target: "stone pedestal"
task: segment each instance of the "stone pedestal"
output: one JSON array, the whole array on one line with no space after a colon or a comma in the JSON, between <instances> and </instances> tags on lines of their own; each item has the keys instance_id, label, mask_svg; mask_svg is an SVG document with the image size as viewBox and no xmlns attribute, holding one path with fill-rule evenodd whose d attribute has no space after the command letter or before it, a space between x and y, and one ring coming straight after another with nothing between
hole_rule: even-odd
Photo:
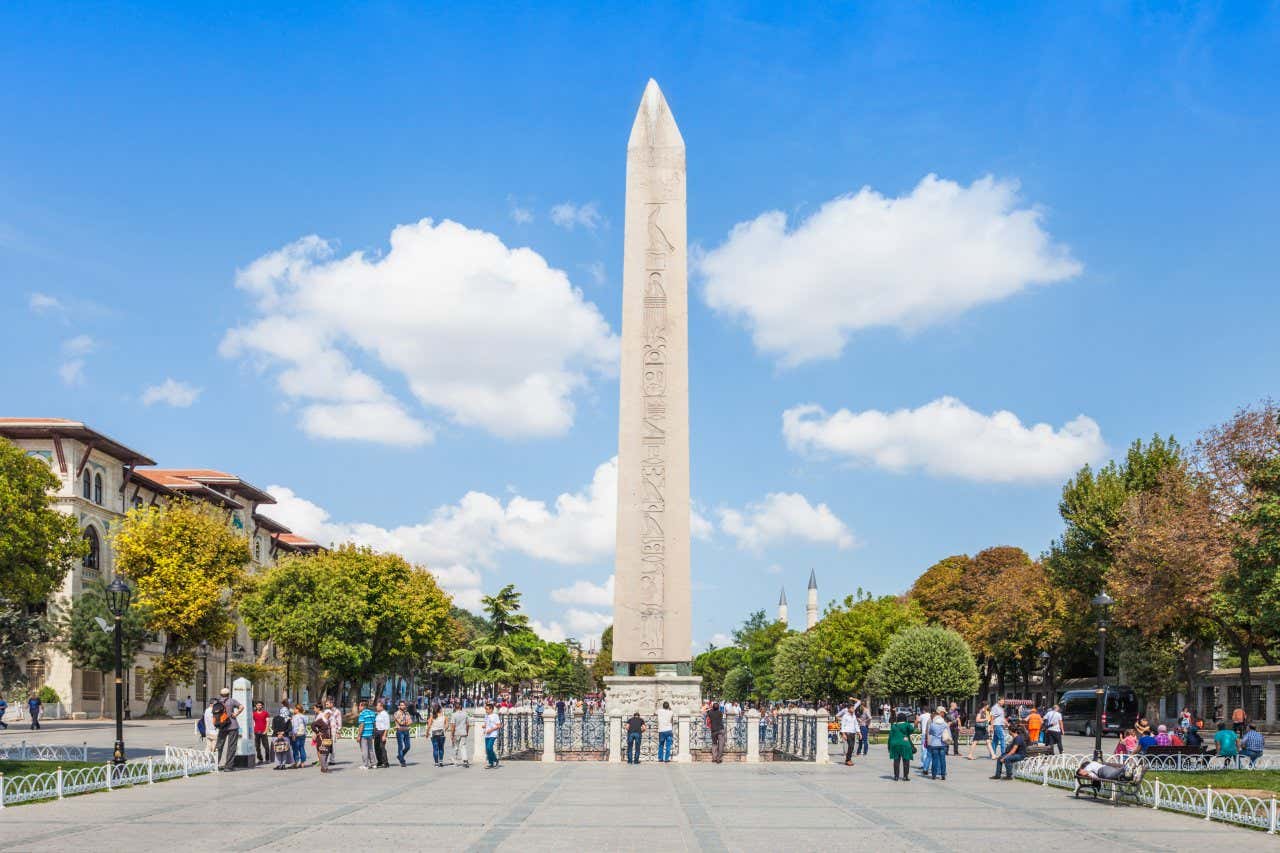
<instances>
[{"instance_id":1,"label":"stone pedestal","mask_svg":"<svg viewBox=\"0 0 1280 853\"><path fill-rule=\"evenodd\" d=\"M615 711L627 715L637 710L644 716L654 714L664 701L670 703L671 709L676 712L696 713L701 708L701 676L656 675L652 676L608 676L604 678L607 706L611 713Z\"/></svg>"},{"instance_id":2,"label":"stone pedestal","mask_svg":"<svg viewBox=\"0 0 1280 853\"><path fill-rule=\"evenodd\" d=\"M760 736L759 727L760 713L756 708L751 708L746 713L746 732L747 736L746 753L746 763L760 763Z\"/></svg>"},{"instance_id":3,"label":"stone pedestal","mask_svg":"<svg viewBox=\"0 0 1280 853\"><path fill-rule=\"evenodd\" d=\"M556 761L555 748L555 741L556 731L555 727L556 713L554 708L548 708L543 710L540 721L535 720L533 725L543 725L543 749L541 760L545 762L552 762Z\"/></svg>"},{"instance_id":4,"label":"stone pedestal","mask_svg":"<svg viewBox=\"0 0 1280 853\"><path fill-rule=\"evenodd\" d=\"M621 742L622 724L622 714L616 710L610 710L607 715L608 731L608 763L622 763L622 746Z\"/></svg>"},{"instance_id":5,"label":"stone pedestal","mask_svg":"<svg viewBox=\"0 0 1280 853\"><path fill-rule=\"evenodd\" d=\"M232 697L243 705L243 709L237 719L240 735L237 745L235 763L235 767L255 767L256 761L252 716L253 706L253 686L251 682L242 677L235 679L232 685Z\"/></svg>"},{"instance_id":6,"label":"stone pedestal","mask_svg":"<svg viewBox=\"0 0 1280 853\"><path fill-rule=\"evenodd\" d=\"M692 755L690 741L692 717L692 713L682 713L677 715L678 735L678 750L675 762L684 764L692 763Z\"/></svg>"}]
</instances>

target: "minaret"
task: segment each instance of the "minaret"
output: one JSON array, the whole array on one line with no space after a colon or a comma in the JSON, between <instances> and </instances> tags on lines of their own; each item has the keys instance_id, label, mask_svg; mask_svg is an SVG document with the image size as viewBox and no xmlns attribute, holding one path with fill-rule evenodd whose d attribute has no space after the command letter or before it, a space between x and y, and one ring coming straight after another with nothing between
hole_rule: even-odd
<instances>
[{"instance_id":1,"label":"minaret","mask_svg":"<svg viewBox=\"0 0 1280 853\"><path fill-rule=\"evenodd\" d=\"M818 620L818 596L815 570L811 569L811 573L808 584L806 610L806 630L813 628Z\"/></svg>"},{"instance_id":2,"label":"minaret","mask_svg":"<svg viewBox=\"0 0 1280 853\"><path fill-rule=\"evenodd\" d=\"M781 591L778 606L778 614L777 621L787 624L788 622L788 605L785 591L785 587Z\"/></svg>"}]
</instances>

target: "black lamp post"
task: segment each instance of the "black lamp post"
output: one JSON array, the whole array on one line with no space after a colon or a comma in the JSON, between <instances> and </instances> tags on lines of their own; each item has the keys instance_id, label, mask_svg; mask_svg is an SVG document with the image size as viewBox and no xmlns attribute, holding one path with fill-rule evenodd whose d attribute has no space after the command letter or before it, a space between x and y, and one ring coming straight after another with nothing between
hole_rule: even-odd
<instances>
[{"instance_id":1,"label":"black lamp post","mask_svg":"<svg viewBox=\"0 0 1280 853\"><path fill-rule=\"evenodd\" d=\"M122 619L129 606L131 595L130 589L118 575L106 589L107 604L114 619L115 692L115 709L116 737L113 752L113 765L123 765L126 761L125 757L123 735L123 672L122 649Z\"/></svg>"},{"instance_id":2,"label":"black lamp post","mask_svg":"<svg viewBox=\"0 0 1280 853\"><path fill-rule=\"evenodd\" d=\"M1109 611L1115 601L1103 591L1091 601L1096 611L1099 640L1097 648L1098 661L1097 678L1095 693L1096 698L1095 717L1095 738L1094 761L1103 761L1102 741L1105 688L1105 659L1107 630L1109 625Z\"/></svg>"},{"instance_id":3,"label":"black lamp post","mask_svg":"<svg viewBox=\"0 0 1280 853\"><path fill-rule=\"evenodd\" d=\"M199 645L199 649L198 654L202 661L202 705L201 714L203 714L204 706L208 706L208 668L209 646L207 640L202 640Z\"/></svg>"}]
</instances>

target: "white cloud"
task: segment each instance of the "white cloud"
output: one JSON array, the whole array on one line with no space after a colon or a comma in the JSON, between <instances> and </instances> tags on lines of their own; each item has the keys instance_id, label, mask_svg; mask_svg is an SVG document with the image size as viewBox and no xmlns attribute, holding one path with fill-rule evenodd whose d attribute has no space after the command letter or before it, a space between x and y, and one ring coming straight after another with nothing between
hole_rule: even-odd
<instances>
[{"instance_id":1,"label":"white cloud","mask_svg":"<svg viewBox=\"0 0 1280 853\"><path fill-rule=\"evenodd\" d=\"M1057 482L1087 463L1097 461L1107 453L1097 422L1081 414L1057 429L1046 422L1025 426L1013 412L978 413L955 398L943 397L913 410L849 412L846 408L829 415L817 405L801 405L783 413L783 433L788 447L796 452L830 455L896 472L918 469L937 475L992 482Z\"/></svg>"},{"instance_id":2,"label":"white cloud","mask_svg":"<svg viewBox=\"0 0 1280 853\"><path fill-rule=\"evenodd\" d=\"M732 636L724 633L714 633L709 642L708 647L713 646L717 648L731 647L734 643Z\"/></svg>"},{"instance_id":3,"label":"white cloud","mask_svg":"<svg viewBox=\"0 0 1280 853\"><path fill-rule=\"evenodd\" d=\"M613 606L615 583L614 576L610 575L604 584L595 584L587 580L577 580L572 585L552 590L550 596L553 601L565 604L578 604L592 606Z\"/></svg>"},{"instance_id":4,"label":"white cloud","mask_svg":"<svg viewBox=\"0 0 1280 853\"><path fill-rule=\"evenodd\" d=\"M34 313L40 314L52 311L59 311L64 310L64 306L61 301L54 297L40 292L34 292L29 295L28 308Z\"/></svg>"},{"instance_id":5,"label":"white cloud","mask_svg":"<svg viewBox=\"0 0 1280 853\"><path fill-rule=\"evenodd\" d=\"M708 541L712 539L714 534L714 524L702 514L697 506L691 506L690 513L690 530L692 539L697 540Z\"/></svg>"},{"instance_id":6,"label":"white cloud","mask_svg":"<svg viewBox=\"0 0 1280 853\"><path fill-rule=\"evenodd\" d=\"M74 386L83 384L85 380L84 372L85 360L77 358L66 361L61 364L58 370L59 375L64 383L70 386Z\"/></svg>"},{"instance_id":7,"label":"white cloud","mask_svg":"<svg viewBox=\"0 0 1280 853\"><path fill-rule=\"evenodd\" d=\"M713 309L745 321L759 350L776 355L785 366L838 356L853 332L882 325L911 331L952 318L975 306L1011 296L1031 286L1073 278L1083 270L1065 245L1054 242L1042 226L1043 211L1020 205L1017 182L984 176L967 187L929 174L906 196L890 199L869 188L830 200L788 232L787 214L773 210L734 227L723 244L704 254L698 266L706 278L705 299Z\"/></svg>"},{"instance_id":8,"label":"white cloud","mask_svg":"<svg viewBox=\"0 0 1280 853\"><path fill-rule=\"evenodd\" d=\"M188 383L170 378L166 378L162 383L146 387L141 396L142 403L148 406L158 403L164 403L175 408L186 408L194 404L203 390L193 386Z\"/></svg>"},{"instance_id":9,"label":"white cloud","mask_svg":"<svg viewBox=\"0 0 1280 853\"><path fill-rule=\"evenodd\" d=\"M511 438L563 435L574 422L574 395L594 376L615 373L619 343L596 307L564 275L531 249L508 249L497 236L449 221L425 220L393 229L386 254L335 256L332 244L312 235L262 257L238 272L236 284L253 297L260 317L227 333L219 349L225 357L249 357L264 369L275 370L279 389L301 405L301 426L312 435L411 445L431 440L433 431L359 361L400 377L420 404L440 410L457 423Z\"/></svg>"},{"instance_id":10,"label":"white cloud","mask_svg":"<svg viewBox=\"0 0 1280 853\"><path fill-rule=\"evenodd\" d=\"M530 626L539 637L550 642L561 642L570 637L574 637L584 648L599 647L600 634L613 622L610 614L571 608L564 615L564 621L554 620L547 622L531 619Z\"/></svg>"},{"instance_id":11,"label":"white cloud","mask_svg":"<svg viewBox=\"0 0 1280 853\"><path fill-rule=\"evenodd\" d=\"M96 347L94 340L88 335L82 334L63 341L62 349L65 354L69 356L83 356L93 351Z\"/></svg>"},{"instance_id":12,"label":"white cloud","mask_svg":"<svg viewBox=\"0 0 1280 853\"><path fill-rule=\"evenodd\" d=\"M534 214L531 210L520 205L514 196L510 195L507 198L510 218L516 223L522 225L534 222Z\"/></svg>"},{"instance_id":13,"label":"white cloud","mask_svg":"<svg viewBox=\"0 0 1280 853\"><path fill-rule=\"evenodd\" d=\"M556 643L565 641L567 634L564 627L558 622L545 623L539 620L531 619L529 623L530 627L539 638L547 642Z\"/></svg>"},{"instance_id":14,"label":"white cloud","mask_svg":"<svg viewBox=\"0 0 1280 853\"><path fill-rule=\"evenodd\" d=\"M822 544L831 544L842 550L853 547L856 543L855 537L845 523L836 516L824 502L813 507L803 495L796 493L770 493L759 503L748 504L743 511L723 507L718 511L721 531L735 539L741 549L758 553L767 546L787 540L798 540Z\"/></svg>"},{"instance_id":15,"label":"white cloud","mask_svg":"<svg viewBox=\"0 0 1280 853\"><path fill-rule=\"evenodd\" d=\"M565 202L551 207L550 216L555 225L570 230L580 226L588 230L595 230L604 222L595 202L587 202L579 205L572 202Z\"/></svg>"}]
</instances>

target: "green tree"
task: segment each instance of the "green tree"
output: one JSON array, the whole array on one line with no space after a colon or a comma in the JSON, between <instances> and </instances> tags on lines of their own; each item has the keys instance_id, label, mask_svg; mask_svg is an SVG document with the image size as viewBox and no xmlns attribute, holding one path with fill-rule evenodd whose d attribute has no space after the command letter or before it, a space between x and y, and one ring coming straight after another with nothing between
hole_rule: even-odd
<instances>
[{"instance_id":1,"label":"green tree","mask_svg":"<svg viewBox=\"0 0 1280 853\"><path fill-rule=\"evenodd\" d=\"M725 676L723 690L723 698L735 702L745 702L755 693L756 687L752 672L747 666L740 665L730 670Z\"/></svg>"},{"instance_id":2,"label":"green tree","mask_svg":"<svg viewBox=\"0 0 1280 853\"><path fill-rule=\"evenodd\" d=\"M846 597L840 605L830 607L812 631L817 635L816 657L826 672L827 687L823 690L828 698L835 700L859 693L863 690L867 676L893 637L900 631L921 621L918 605L892 596L872 597L859 589L855 595Z\"/></svg>"},{"instance_id":3,"label":"green tree","mask_svg":"<svg viewBox=\"0 0 1280 853\"><path fill-rule=\"evenodd\" d=\"M742 662L751 673L752 695L758 698L772 696L773 688L772 664L779 644L789 631L785 623L768 619L763 610L752 613L739 629L733 632L735 643L742 651Z\"/></svg>"},{"instance_id":4,"label":"green tree","mask_svg":"<svg viewBox=\"0 0 1280 853\"><path fill-rule=\"evenodd\" d=\"M441 665L441 670L447 674L471 682L514 687L527 680L535 679L542 674L541 658L534 659L518 646L522 640L538 640L528 626L528 616L519 612L521 594L515 590L514 585L508 584L494 595L483 597L483 605L490 628L489 633L466 647L455 650L450 659Z\"/></svg>"},{"instance_id":5,"label":"green tree","mask_svg":"<svg viewBox=\"0 0 1280 853\"><path fill-rule=\"evenodd\" d=\"M600 645L596 659L589 670L595 690L603 690L603 678L613 675L612 647L613 633L613 626L609 625L601 634Z\"/></svg>"},{"instance_id":6,"label":"green tree","mask_svg":"<svg viewBox=\"0 0 1280 853\"><path fill-rule=\"evenodd\" d=\"M972 696L977 690L979 682L977 669L970 647L956 631L938 626L914 626L902 630L894 636L867 679L875 692L889 696L917 699L962 699Z\"/></svg>"},{"instance_id":7,"label":"green tree","mask_svg":"<svg viewBox=\"0 0 1280 853\"><path fill-rule=\"evenodd\" d=\"M61 484L44 461L28 455L10 441L0 438L0 517L3 521L3 533L0 537L0 601L15 607L42 602L60 586L73 560L83 557L86 551L76 519L53 508L51 495Z\"/></svg>"},{"instance_id":8,"label":"green tree","mask_svg":"<svg viewBox=\"0 0 1280 853\"><path fill-rule=\"evenodd\" d=\"M744 663L743 652L738 647L713 648L696 656L692 663L692 672L703 679L701 689L705 696L719 697L724 695L724 681L728 672Z\"/></svg>"},{"instance_id":9,"label":"green tree","mask_svg":"<svg viewBox=\"0 0 1280 853\"><path fill-rule=\"evenodd\" d=\"M543 681L545 692L554 696L583 697L590 689L590 674L578 655L564 643L547 643L543 653L544 671Z\"/></svg>"},{"instance_id":10,"label":"green tree","mask_svg":"<svg viewBox=\"0 0 1280 853\"><path fill-rule=\"evenodd\" d=\"M791 633L780 642L772 662L773 688L772 698L776 700L816 700L829 697L831 690L830 671L819 658L820 644L816 632Z\"/></svg>"},{"instance_id":11,"label":"green tree","mask_svg":"<svg viewBox=\"0 0 1280 853\"><path fill-rule=\"evenodd\" d=\"M105 580L97 579L87 584L65 613L60 632L73 663L79 669L101 672L104 689L101 693L100 716L105 714L107 674L115 672L114 619L107 602ZM126 671L132 670L137 654L147 637L147 613L140 607L130 607L124 614L121 621L121 652L122 668ZM109 630L104 631L98 620L109 626Z\"/></svg>"},{"instance_id":12,"label":"green tree","mask_svg":"<svg viewBox=\"0 0 1280 853\"><path fill-rule=\"evenodd\" d=\"M147 613L149 630L165 634L164 655L148 673L150 695L146 714L158 714L171 685L193 679L195 668L193 650L203 640L216 645L230 638L234 630L233 608L244 587L245 569L250 557L247 539L229 525L226 511L201 502L176 499L165 507L145 507L130 511L114 536L116 572L133 581L138 605Z\"/></svg>"}]
</instances>

